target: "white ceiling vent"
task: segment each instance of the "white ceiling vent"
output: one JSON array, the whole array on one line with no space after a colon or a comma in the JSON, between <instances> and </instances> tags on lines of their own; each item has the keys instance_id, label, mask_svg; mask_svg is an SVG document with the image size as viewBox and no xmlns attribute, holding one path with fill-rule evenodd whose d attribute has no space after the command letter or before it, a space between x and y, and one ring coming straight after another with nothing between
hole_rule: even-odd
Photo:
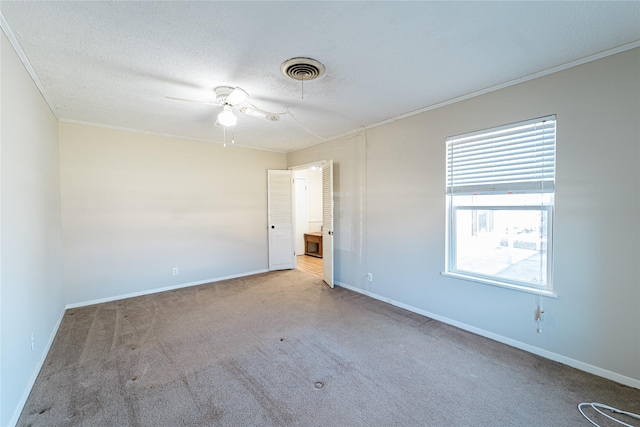
<instances>
[{"instance_id":1,"label":"white ceiling vent","mask_svg":"<svg viewBox=\"0 0 640 427\"><path fill-rule=\"evenodd\" d=\"M292 79L297 80L307 81L316 79L323 75L325 71L325 66L318 61L310 58L302 57L295 58L292 58L286 61L281 65L281 69L284 75Z\"/></svg>"}]
</instances>

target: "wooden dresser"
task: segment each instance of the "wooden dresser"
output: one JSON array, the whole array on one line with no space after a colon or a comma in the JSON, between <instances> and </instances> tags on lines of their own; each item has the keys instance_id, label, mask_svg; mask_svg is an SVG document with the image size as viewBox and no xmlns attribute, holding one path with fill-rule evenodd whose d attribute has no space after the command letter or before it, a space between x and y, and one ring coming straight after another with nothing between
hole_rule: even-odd
<instances>
[{"instance_id":1,"label":"wooden dresser","mask_svg":"<svg viewBox=\"0 0 640 427\"><path fill-rule=\"evenodd\" d=\"M304 234L305 250L305 254L308 255L317 257L322 258L322 232L312 232Z\"/></svg>"}]
</instances>

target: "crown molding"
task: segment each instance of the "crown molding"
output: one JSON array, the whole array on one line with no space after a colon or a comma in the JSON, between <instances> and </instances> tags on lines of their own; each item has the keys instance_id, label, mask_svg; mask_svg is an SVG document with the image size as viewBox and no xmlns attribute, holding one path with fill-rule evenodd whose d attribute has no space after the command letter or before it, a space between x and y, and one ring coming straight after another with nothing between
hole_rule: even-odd
<instances>
[{"instance_id":1,"label":"crown molding","mask_svg":"<svg viewBox=\"0 0 640 427\"><path fill-rule=\"evenodd\" d=\"M0 27L4 33L26 69L45 101L48 105L53 115L60 121L60 118L54 103L45 90L35 71L31 65L27 57L1 11L0 12Z\"/></svg>"}]
</instances>

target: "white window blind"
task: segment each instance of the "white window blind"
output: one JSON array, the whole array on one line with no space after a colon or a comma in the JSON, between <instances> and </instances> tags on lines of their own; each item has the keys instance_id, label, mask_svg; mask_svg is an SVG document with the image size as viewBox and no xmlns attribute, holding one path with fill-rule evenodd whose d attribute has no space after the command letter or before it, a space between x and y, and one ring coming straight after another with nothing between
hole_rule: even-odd
<instances>
[{"instance_id":1,"label":"white window blind","mask_svg":"<svg viewBox=\"0 0 640 427\"><path fill-rule=\"evenodd\" d=\"M447 194L483 194L513 192L554 192L555 167L556 116L550 116L488 130L447 138Z\"/></svg>"}]
</instances>

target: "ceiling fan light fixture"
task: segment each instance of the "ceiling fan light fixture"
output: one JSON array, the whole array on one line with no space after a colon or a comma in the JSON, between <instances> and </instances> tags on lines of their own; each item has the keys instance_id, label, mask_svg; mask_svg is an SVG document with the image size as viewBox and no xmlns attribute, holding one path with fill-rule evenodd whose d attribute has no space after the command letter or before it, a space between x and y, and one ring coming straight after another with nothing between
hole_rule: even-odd
<instances>
[{"instance_id":1,"label":"ceiling fan light fixture","mask_svg":"<svg viewBox=\"0 0 640 427\"><path fill-rule=\"evenodd\" d=\"M232 126L236 125L237 121L237 117L233 114L232 107L229 105L225 105L223 110L218 116L218 122L223 125L226 126Z\"/></svg>"}]
</instances>

